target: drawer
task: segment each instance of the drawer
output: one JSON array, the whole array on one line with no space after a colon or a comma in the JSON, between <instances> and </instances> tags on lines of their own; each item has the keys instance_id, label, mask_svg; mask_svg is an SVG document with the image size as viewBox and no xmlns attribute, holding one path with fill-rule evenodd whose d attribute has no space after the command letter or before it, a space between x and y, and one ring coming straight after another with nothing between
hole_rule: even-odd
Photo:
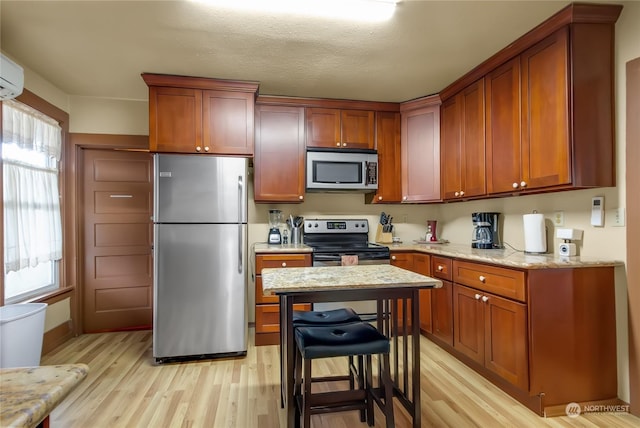
<instances>
[{"instance_id":1,"label":"drawer","mask_svg":"<svg viewBox=\"0 0 640 428\"><path fill-rule=\"evenodd\" d=\"M269 303L273 303L278 304L279 302L279 297L276 295L264 296L264 292L262 286L262 278L260 274L255 277L255 304Z\"/></svg>"},{"instance_id":2,"label":"drawer","mask_svg":"<svg viewBox=\"0 0 640 428\"><path fill-rule=\"evenodd\" d=\"M514 299L522 302L526 301L525 283L526 279L525 272L516 270L455 260L453 264L453 272L454 282L485 291L511 299Z\"/></svg>"},{"instance_id":3,"label":"drawer","mask_svg":"<svg viewBox=\"0 0 640 428\"><path fill-rule=\"evenodd\" d=\"M308 254L266 254L256 255L256 274L260 274L261 270L265 268L300 267L307 267L311 266L311 255L307 253Z\"/></svg>"},{"instance_id":4,"label":"drawer","mask_svg":"<svg viewBox=\"0 0 640 428\"><path fill-rule=\"evenodd\" d=\"M256 333L268 333L279 332L280 321L279 306L278 304L268 305L256 305L255 322L255 329ZM297 311L307 311L311 310L311 304L295 304L293 308Z\"/></svg>"},{"instance_id":5,"label":"drawer","mask_svg":"<svg viewBox=\"0 0 640 428\"><path fill-rule=\"evenodd\" d=\"M432 255L431 260L431 276L441 279L452 281L452 259Z\"/></svg>"}]
</instances>

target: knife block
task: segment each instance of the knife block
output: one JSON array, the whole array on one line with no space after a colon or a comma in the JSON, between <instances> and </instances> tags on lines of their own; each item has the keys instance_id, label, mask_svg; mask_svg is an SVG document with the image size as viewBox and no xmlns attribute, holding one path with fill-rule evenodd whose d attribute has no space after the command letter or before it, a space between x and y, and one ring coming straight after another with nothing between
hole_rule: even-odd
<instances>
[{"instance_id":1,"label":"knife block","mask_svg":"<svg viewBox=\"0 0 640 428\"><path fill-rule=\"evenodd\" d=\"M381 224L378 224L375 238L375 242L377 243L381 243L385 244L394 242L393 241L393 234L389 232L384 232L382 231L383 229Z\"/></svg>"}]
</instances>

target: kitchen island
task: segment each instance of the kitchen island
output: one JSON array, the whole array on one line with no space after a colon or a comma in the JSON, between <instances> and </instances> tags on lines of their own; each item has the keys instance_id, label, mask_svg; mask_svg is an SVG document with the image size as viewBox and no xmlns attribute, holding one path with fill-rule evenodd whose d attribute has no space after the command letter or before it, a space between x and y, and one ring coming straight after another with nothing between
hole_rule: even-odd
<instances>
[{"instance_id":1,"label":"kitchen island","mask_svg":"<svg viewBox=\"0 0 640 428\"><path fill-rule=\"evenodd\" d=\"M295 426L295 405L293 397L294 380L293 375L294 350L293 325L293 305L299 302L324 302L370 300L378 300L378 311L377 326L380 331L392 340L392 379L394 383L394 393L412 416L414 427L421 427L420 394L420 364L419 291L426 288L439 288L443 283L439 280L390 265L357 265L353 266L338 266L287 268L267 268L262 270L262 285L265 295L278 294L280 301L281 332L281 342L283 349L281 353L281 372L284 376L281 390L287 412L287 427ZM383 316L390 313L394 316Z\"/></svg>"}]
</instances>

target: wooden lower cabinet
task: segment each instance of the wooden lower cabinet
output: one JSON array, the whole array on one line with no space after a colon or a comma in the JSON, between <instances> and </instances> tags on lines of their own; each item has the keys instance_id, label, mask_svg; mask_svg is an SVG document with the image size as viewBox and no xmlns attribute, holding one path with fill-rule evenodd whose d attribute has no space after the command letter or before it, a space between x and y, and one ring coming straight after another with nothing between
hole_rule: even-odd
<instances>
[{"instance_id":1,"label":"wooden lower cabinet","mask_svg":"<svg viewBox=\"0 0 640 428\"><path fill-rule=\"evenodd\" d=\"M391 254L391 264L402 268L428 276L430 273L430 255L424 253L409 251L393 251ZM432 328L431 305L431 296L432 290L420 290L419 314L420 318L420 330L423 332L431 332ZM397 317L399 326L403 326L403 310L400 306ZM410 317L408 317L408 329L410 326ZM408 300L408 308L410 300Z\"/></svg>"},{"instance_id":2,"label":"wooden lower cabinet","mask_svg":"<svg viewBox=\"0 0 640 428\"><path fill-rule=\"evenodd\" d=\"M453 286L454 340L453 347L512 384L524 390L528 389L528 377L526 305L456 284Z\"/></svg>"},{"instance_id":3,"label":"wooden lower cabinet","mask_svg":"<svg viewBox=\"0 0 640 428\"><path fill-rule=\"evenodd\" d=\"M256 271L255 282L255 346L279 344L280 339L279 306L279 300L277 296L264 296L263 292L261 272L263 268L308 267L312 265L311 256L309 253L270 253L266 254L257 254L255 260ZM294 310L311 310L311 304L294 305Z\"/></svg>"}]
</instances>

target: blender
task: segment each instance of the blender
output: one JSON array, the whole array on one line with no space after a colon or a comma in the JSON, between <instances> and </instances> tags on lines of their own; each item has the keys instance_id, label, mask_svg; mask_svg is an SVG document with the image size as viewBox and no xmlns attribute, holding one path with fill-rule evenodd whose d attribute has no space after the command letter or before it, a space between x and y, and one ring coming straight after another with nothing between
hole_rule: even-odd
<instances>
[{"instance_id":1,"label":"blender","mask_svg":"<svg viewBox=\"0 0 640 428\"><path fill-rule=\"evenodd\" d=\"M281 244L282 242L281 235L279 227L282 222L282 211L273 209L269 211L269 223L268 244Z\"/></svg>"}]
</instances>

